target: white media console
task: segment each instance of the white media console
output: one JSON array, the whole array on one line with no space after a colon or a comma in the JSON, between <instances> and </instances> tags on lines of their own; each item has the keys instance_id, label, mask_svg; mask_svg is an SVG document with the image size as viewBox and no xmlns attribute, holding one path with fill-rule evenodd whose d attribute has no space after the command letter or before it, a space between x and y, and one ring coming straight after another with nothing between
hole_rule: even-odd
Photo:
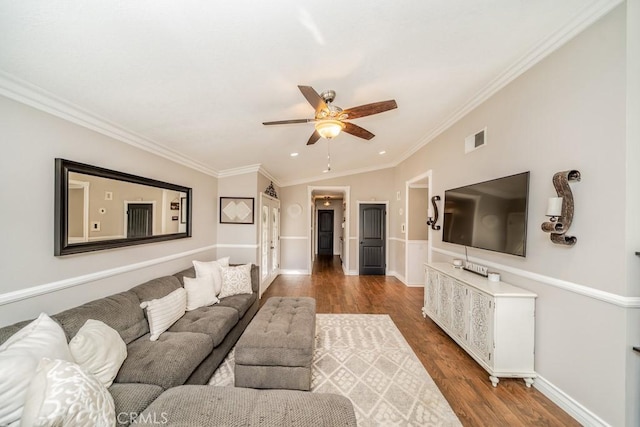
<instances>
[{"instance_id":1,"label":"white media console","mask_svg":"<svg viewBox=\"0 0 640 427\"><path fill-rule=\"evenodd\" d=\"M494 387L498 384L500 377L523 378L527 387L531 386L536 376L534 366L535 294L506 283L490 281L485 277L454 267L447 263L425 264L425 282L423 316L428 316L437 324L486 370Z\"/></svg>"}]
</instances>

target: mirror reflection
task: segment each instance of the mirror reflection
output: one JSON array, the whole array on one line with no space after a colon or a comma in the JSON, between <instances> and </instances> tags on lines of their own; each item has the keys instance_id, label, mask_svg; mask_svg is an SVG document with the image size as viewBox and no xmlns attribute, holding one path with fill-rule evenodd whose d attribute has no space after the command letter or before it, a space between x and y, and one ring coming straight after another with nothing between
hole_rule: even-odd
<instances>
[{"instance_id":1,"label":"mirror reflection","mask_svg":"<svg viewBox=\"0 0 640 427\"><path fill-rule=\"evenodd\" d=\"M68 244L117 239L143 237L186 232L185 214L186 210L185 202L187 196L185 192L180 192L78 173L70 171L68 189Z\"/></svg>"},{"instance_id":2,"label":"mirror reflection","mask_svg":"<svg viewBox=\"0 0 640 427\"><path fill-rule=\"evenodd\" d=\"M61 159L56 159L56 224L55 255L63 255L180 238L191 237L190 213L191 193L190 188Z\"/></svg>"}]
</instances>

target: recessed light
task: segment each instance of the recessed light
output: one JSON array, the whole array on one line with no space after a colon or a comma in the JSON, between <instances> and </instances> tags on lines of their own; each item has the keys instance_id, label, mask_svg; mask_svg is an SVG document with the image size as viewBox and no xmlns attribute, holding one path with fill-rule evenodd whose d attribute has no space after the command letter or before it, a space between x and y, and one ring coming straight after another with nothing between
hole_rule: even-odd
<instances>
[{"instance_id":1,"label":"recessed light","mask_svg":"<svg viewBox=\"0 0 640 427\"><path fill-rule=\"evenodd\" d=\"M387 153L385 152L387 151L383 150L378 153L381 155L383 155Z\"/></svg>"},{"instance_id":2,"label":"recessed light","mask_svg":"<svg viewBox=\"0 0 640 427\"><path fill-rule=\"evenodd\" d=\"M321 172L325 173L328 173L329 171L330 170L326 169Z\"/></svg>"},{"instance_id":3,"label":"recessed light","mask_svg":"<svg viewBox=\"0 0 640 427\"><path fill-rule=\"evenodd\" d=\"M294 152L290 154L291 157L295 157L299 155L299 153L295 152Z\"/></svg>"}]
</instances>

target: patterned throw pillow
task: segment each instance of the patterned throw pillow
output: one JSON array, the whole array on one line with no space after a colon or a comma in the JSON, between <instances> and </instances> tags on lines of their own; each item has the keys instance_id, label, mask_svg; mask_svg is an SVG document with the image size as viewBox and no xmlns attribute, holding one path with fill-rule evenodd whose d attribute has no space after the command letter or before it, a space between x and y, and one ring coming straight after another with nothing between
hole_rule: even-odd
<instances>
[{"instance_id":1,"label":"patterned throw pillow","mask_svg":"<svg viewBox=\"0 0 640 427\"><path fill-rule=\"evenodd\" d=\"M221 298L241 294L252 294L251 273L251 264L239 265L241 266L227 267L222 269L222 288L218 298Z\"/></svg>"},{"instance_id":2,"label":"patterned throw pillow","mask_svg":"<svg viewBox=\"0 0 640 427\"><path fill-rule=\"evenodd\" d=\"M120 368L127 356L127 352L126 345L118 332L101 321L90 319L85 322L73 339L68 344L75 362L87 372L93 375L100 380L105 387L109 387L115 378Z\"/></svg>"},{"instance_id":3,"label":"patterned throw pillow","mask_svg":"<svg viewBox=\"0 0 640 427\"><path fill-rule=\"evenodd\" d=\"M115 406L112 396L100 381L95 377L87 373L75 363L57 359L53 360L42 358L28 389L21 424L25 426L47 426L110 427L115 425Z\"/></svg>"},{"instance_id":4,"label":"patterned throw pillow","mask_svg":"<svg viewBox=\"0 0 640 427\"><path fill-rule=\"evenodd\" d=\"M146 309L150 332L150 341L156 341L158 337L186 313L187 295L185 289L181 287L162 298L143 302L140 305L141 308Z\"/></svg>"},{"instance_id":5,"label":"patterned throw pillow","mask_svg":"<svg viewBox=\"0 0 640 427\"><path fill-rule=\"evenodd\" d=\"M67 342L65 334L60 325L43 312L39 317L21 329L0 346L0 426L17 423L22 416L23 408L29 385L34 375L39 362L44 357L73 361Z\"/></svg>"}]
</instances>

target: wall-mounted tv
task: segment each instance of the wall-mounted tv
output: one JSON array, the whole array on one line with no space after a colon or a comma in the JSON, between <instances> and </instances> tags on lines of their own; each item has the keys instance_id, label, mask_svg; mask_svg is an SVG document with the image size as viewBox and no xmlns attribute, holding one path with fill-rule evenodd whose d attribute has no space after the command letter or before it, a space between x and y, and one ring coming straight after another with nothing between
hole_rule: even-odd
<instances>
[{"instance_id":1,"label":"wall-mounted tv","mask_svg":"<svg viewBox=\"0 0 640 427\"><path fill-rule=\"evenodd\" d=\"M445 191L443 234L443 241L478 248L520 256L526 256L526 241L529 171L518 174L470 185Z\"/></svg>"}]
</instances>

